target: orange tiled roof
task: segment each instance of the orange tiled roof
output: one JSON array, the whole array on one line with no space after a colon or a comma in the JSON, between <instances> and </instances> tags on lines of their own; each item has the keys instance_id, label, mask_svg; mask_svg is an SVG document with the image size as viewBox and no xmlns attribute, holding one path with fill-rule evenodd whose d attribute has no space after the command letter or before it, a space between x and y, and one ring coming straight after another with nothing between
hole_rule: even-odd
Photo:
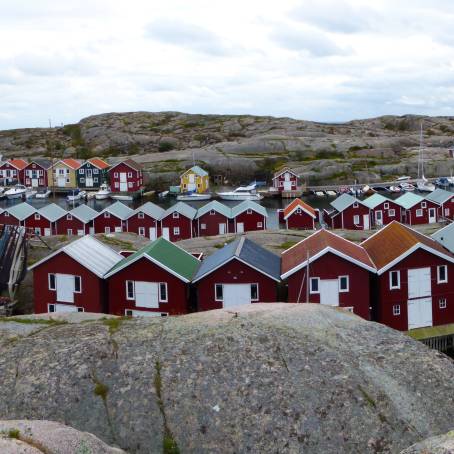
<instances>
[{"instance_id":1,"label":"orange tiled roof","mask_svg":"<svg viewBox=\"0 0 454 454\"><path fill-rule=\"evenodd\" d=\"M27 165L28 164L25 160L21 159L12 159L7 162L9 163L15 167L20 170L24 169Z\"/></svg>"},{"instance_id":2,"label":"orange tiled roof","mask_svg":"<svg viewBox=\"0 0 454 454\"><path fill-rule=\"evenodd\" d=\"M368 253L378 270L384 267L399 257L417 244L423 244L438 252L451 257L454 259L454 255L449 252L442 246L434 240L396 221L393 221L363 242L361 244Z\"/></svg>"},{"instance_id":3,"label":"orange tiled roof","mask_svg":"<svg viewBox=\"0 0 454 454\"><path fill-rule=\"evenodd\" d=\"M62 162L69 167L75 170L79 168L81 166L81 162L75 159L69 158L65 159L62 159L61 162Z\"/></svg>"},{"instance_id":4,"label":"orange tiled roof","mask_svg":"<svg viewBox=\"0 0 454 454\"><path fill-rule=\"evenodd\" d=\"M111 166L108 163L101 159L96 157L88 159L88 163L89 162L100 169L106 169Z\"/></svg>"},{"instance_id":5,"label":"orange tiled roof","mask_svg":"<svg viewBox=\"0 0 454 454\"><path fill-rule=\"evenodd\" d=\"M316 232L296 245L287 250L282 253L282 274L285 274L307 260L308 256L310 258L329 247L368 267L375 268L374 265L365 249L359 245L345 239L329 231L323 229Z\"/></svg>"},{"instance_id":6,"label":"orange tiled roof","mask_svg":"<svg viewBox=\"0 0 454 454\"><path fill-rule=\"evenodd\" d=\"M300 199L296 197L284 210L284 218L287 218L293 211L295 209L299 207L303 210L307 212L312 216L315 218L316 216L316 211L309 205Z\"/></svg>"}]
</instances>

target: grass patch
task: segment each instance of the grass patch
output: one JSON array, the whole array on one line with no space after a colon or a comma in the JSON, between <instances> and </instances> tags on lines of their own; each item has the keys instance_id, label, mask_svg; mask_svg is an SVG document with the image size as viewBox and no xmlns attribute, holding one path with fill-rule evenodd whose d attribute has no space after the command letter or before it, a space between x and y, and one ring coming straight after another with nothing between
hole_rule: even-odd
<instances>
[{"instance_id":1,"label":"grass patch","mask_svg":"<svg viewBox=\"0 0 454 454\"><path fill-rule=\"evenodd\" d=\"M93 392L95 395L103 399L103 401L106 401L109 390L109 387L105 384L101 382L95 377L93 377L94 383L95 381L95 386Z\"/></svg>"},{"instance_id":2,"label":"grass patch","mask_svg":"<svg viewBox=\"0 0 454 454\"><path fill-rule=\"evenodd\" d=\"M19 429L13 428L11 429L9 429L7 434L8 436L8 438L15 439L19 439L20 437L20 433Z\"/></svg>"},{"instance_id":3,"label":"grass patch","mask_svg":"<svg viewBox=\"0 0 454 454\"><path fill-rule=\"evenodd\" d=\"M360 386L358 384L358 387L368 405L374 408L376 408L376 403L374 399Z\"/></svg>"},{"instance_id":4,"label":"grass patch","mask_svg":"<svg viewBox=\"0 0 454 454\"><path fill-rule=\"evenodd\" d=\"M279 249L283 249L284 250L288 249L298 243L299 242L295 241L290 240L285 242L284 242L277 246Z\"/></svg>"},{"instance_id":5,"label":"grass patch","mask_svg":"<svg viewBox=\"0 0 454 454\"><path fill-rule=\"evenodd\" d=\"M217 249L222 249L225 245L229 244L234 241L235 238L229 238L231 239L226 239L225 241L221 243L217 243L212 246Z\"/></svg>"},{"instance_id":6,"label":"grass patch","mask_svg":"<svg viewBox=\"0 0 454 454\"><path fill-rule=\"evenodd\" d=\"M180 451L176 442L173 438L173 437L166 434L163 439L163 453L166 454L178 454L181 452Z\"/></svg>"},{"instance_id":7,"label":"grass patch","mask_svg":"<svg viewBox=\"0 0 454 454\"><path fill-rule=\"evenodd\" d=\"M14 322L24 324L29 324L52 325L56 325L67 324L68 322L64 320L57 320L50 318L51 319L31 318L26 318L4 317L0 317L0 322Z\"/></svg>"},{"instance_id":8,"label":"grass patch","mask_svg":"<svg viewBox=\"0 0 454 454\"><path fill-rule=\"evenodd\" d=\"M135 251L134 247L132 242L121 240L117 238L113 237L109 237L105 235L101 235L101 240L106 244L117 246L118 246L124 249L129 250Z\"/></svg>"},{"instance_id":9,"label":"grass patch","mask_svg":"<svg viewBox=\"0 0 454 454\"><path fill-rule=\"evenodd\" d=\"M102 321L104 325L108 327L109 331L109 334L112 335L118 330L123 322L123 321L131 319L128 317L118 317L116 318L103 318Z\"/></svg>"}]
</instances>

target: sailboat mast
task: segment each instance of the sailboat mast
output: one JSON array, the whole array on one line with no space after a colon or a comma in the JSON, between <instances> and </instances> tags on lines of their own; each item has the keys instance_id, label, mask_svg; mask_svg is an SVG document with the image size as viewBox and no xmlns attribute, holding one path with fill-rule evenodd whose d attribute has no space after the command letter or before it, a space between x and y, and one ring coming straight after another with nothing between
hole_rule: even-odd
<instances>
[{"instance_id":1,"label":"sailboat mast","mask_svg":"<svg viewBox=\"0 0 454 454\"><path fill-rule=\"evenodd\" d=\"M423 146L423 123L421 120L420 127L420 144L419 157L420 163L418 167L419 168L420 166L421 172L421 179L423 180L425 179L424 172L424 165ZM419 176L419 171L418 173L418 178Z\"/></svg>"}]
</instances>

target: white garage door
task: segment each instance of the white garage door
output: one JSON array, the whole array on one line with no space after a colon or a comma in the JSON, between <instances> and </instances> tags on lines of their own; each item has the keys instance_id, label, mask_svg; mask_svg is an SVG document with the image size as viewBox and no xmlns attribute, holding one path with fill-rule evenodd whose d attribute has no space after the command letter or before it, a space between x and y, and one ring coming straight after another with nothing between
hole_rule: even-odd
<instances>
[{"instance_id":1,"label":"white garage door","mask_svg":"<svg viewBox=\"0 0 454 454\"><path fill-rule=\"evenodd\" d=\"M76 306L72 306L63 304L55 304L54 306L55 312L78 312L78 308Z\"/></svg>"},{"instance_id":2,"label":"white garage door","mask_svg":"<svg viewBox=\"0 0 454 454\"><path fill-rule=\"evenodd\" d=\"M419 298L421 299L408 300L408 329L413 329L417 328L422 327L432 326L432 298Z\"/></svg>"},{"instance_id":3,"label":"white garage door","mask_svg":"<svg viewBox=\"0 0 454 454\"><path fill-rule=\"evenodd\" d=\"M292 182L290 181L284 181L284 190L286 191L290 191L292 188Z\"/></svg>"},{"instance_id":4,"label":"white garage door","mask_svg":"<svg viewBox=\"0 0 454 454\"><path fill-rule=\"evenodd\" d=\"M239 305L247 304L251 304L251 289L250 284L224 284L223 287L223 307L226 308Z\"/></svg>"},{"instance_id":5,"label":"white garage door","mask_svg":"<svg viewBox=\"0 0 454 454\"><path fill-rule=\"evenodd\" d=\"M431 296L431 268L420 268L418 269L412 269L408 270L408 299L421 298Z\"/></svg>"},{"instance_id":6,"label":"white garage door","mask_svg":"<svg viewBox=\"0 0 454 454\"><path fill-rule=\"evenodd\" d=\"M65 274L56 274L56 281L57 301L60 302L74 303L74 292L75 288L74 283L74 276Z\"/></svg>"},{"instance_id":7,"label":"white garage door","mask_svg":"<svg viewBox=\"0 0 454 454\"><path fill-rule=\"evenodd\" d=\"M135 281L135 299L137 307L159 308L158 289L158 283L147 282Z\"/></svg>"},{"instance_id":8,"label":"white garage door","mask_svg":"<svg viewBox=\"0 0 454 454\"><path fill-rule=\"evenodd\" d=\"M124 192L128 191L127 177L127 173L122 173L124 172L120 173L120 191Z\"/></svg>"},{"instance_id":9,"label":"white garage door","mask_svg":"<svg viewBox=\"0 0 454 454\"><path fill-rule=\"evenodd\" d=\"M339 306L339 284L337 279L333 280L320 280L320 303L326 305L335 306Z\"/></svg>"}]
</instances>

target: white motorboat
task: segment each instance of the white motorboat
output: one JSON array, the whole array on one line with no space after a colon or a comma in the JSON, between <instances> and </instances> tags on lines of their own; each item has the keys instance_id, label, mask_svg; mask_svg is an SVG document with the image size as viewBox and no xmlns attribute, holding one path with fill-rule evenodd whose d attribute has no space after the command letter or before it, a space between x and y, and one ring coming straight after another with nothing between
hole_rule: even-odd
<instances>
[{"instance_id":1,"label":"white motorboat","mask_svg":"<svg viewBox=\"0 0 454 454\"><path fill-rule=\"evenodd\" d=\"M17 185L5 191L5 196L9 199L14 199L23 197L27 191L27 190L26 186L22 185Z\"/></svg>"},{"instance_id":2,"label":"white motorboat","mask_svg":"<svg viewBox=\"0 0 454 454\"><path fill-rule=\"evenodd\" d=\"M38 191L29 187L26 192L25 194L25 198L28 199L32 198L37 195L37 193Z\"/></svg>"},{"instance_id":3,"label":"white motorboat","mask_svg":"<svg viewBox=\"0 0 454 454\"><path fill-rule=\"evenodd\" d=\"M429 182L427 179L423 178L423 179L418 180L416 184L417 189L421 192L433 192L435 189L435 185Z\"/></svg>"},{"instance_id":4,"label":"white motorboat","mask_svg":"<svg viewBox=\"0 0 454 454\"><path fill-rule=\"evenodd\" d=\"M176 199L179 201L202 201L209 200L213 197L211 193L185 193L177 196Z\"/></svg>"},{"instance_id":5,"label":"white motorboat","mask_svg":"<svg viewBox=\"0 0 454 454\"><path fill-rule=\"evenodd\" d=\"M315 195L320 197L321 196L325 196L325 192L323 191L315 191Z\"/></svg>"},{"instance_id":6,"label":"white motorboat","mask_svg":"<svg viewBox=\"0 0 454 454\"><path fill-rule=\"evenodd\" d=\"M387 188L387 191L391 193L399 193L401 192L401 188L397 186L389 186L391 187Z\"/></svg>"},{"instance_id":7,"label":"white motorboat","mask_svg":"<svg viewBox=\"0 0 454 454\"><path fill-rule=\"evenodd\" d=\"M134 199L132 195L123 194L119 193L111 193L110 196L110 198L114 200L125 201L133 201L133 199Z\"/></svg>"},{"instance_id":8,"label":"white motorboat","mask_svg":"<svg viewBox=\"0 0 454 454\"><path fill-rule=\"evenodd\" d=\"M327 196L335 196L338 194L335 191L331 190L327 190L326 193Z\"/></svg>"},{"instance_id":9,"label":"white motorboat","mask_svg":"<svg viewBox=\"0 0 454 454\"><path fill-rule=\"evenodd\" d=\"M81 190L77 189L72 192L72 194L68 195L66 198L67 202L73 202L85 199L87 196L87 195L86 191Z\"/></svg>"},{"instance_id":10,"label":"white motorboat","mask_svg":"<svg viewBox=\"0 0 454 454\"><path fill-rule=\"evenodd\" d=\"M94 194L96 200L103 200L109 198L111 193L110 188L106 185L108 184L103 184L99 187L101 188Z\"/></svg>"},{"instance_id":11,"label":"white motorboat","mask_svg":"<svg viewBox=\"0 0 454 454\"><path fill-rule=\"evenodd\" d=\"M252 184L244 187L239 187L232 191L224 192L218 192L217 194L221 199L226 200L231 200L235 201L240 200L260 200L264 197L262 195L256 192L256 184Z\"/></svg>"},{"instance_id":12,"label":"white motorboat","mask_svg":"<svg viewBox=\"0 0 454 454\"><path fill-rule=\"evenodd\" d=\"M409 183L404 182L400 184L400 188L404 191L408 192L412 191L415 191L415 186Z\"/></svg>"},{"instance_id":13,"label":"white motorboat","mask_svg":"<svg viewBox=\"0 0 454 454\"><path fill-rule=\"evenodd\" d=\"M411 179L411 177L409 176L401 176L397 178L396 181L407 181Z\"/></svg>"},{"instance_id":14,"label":"white motorboat","mask_svg":"<svg viewBox=\"0 0 454 454\"><path fill-rule=\"evenodd\" d=\"M51 195L51 191L47 188L46 189L42 189L38 191L35 197L38 199L43 199L47 198Z\"/></svg>"},{"instance_id":15,"label":"white motorboat","mask_svg":"<svg viewBox=\"0 0 454 454\"><path fill-rule=\"evenodd\" d=\"M165 191L164 191L158 194L159 197L162 198L166 197L169 193L169 191L167 190Z\"/></svg>"}]
</instances>

